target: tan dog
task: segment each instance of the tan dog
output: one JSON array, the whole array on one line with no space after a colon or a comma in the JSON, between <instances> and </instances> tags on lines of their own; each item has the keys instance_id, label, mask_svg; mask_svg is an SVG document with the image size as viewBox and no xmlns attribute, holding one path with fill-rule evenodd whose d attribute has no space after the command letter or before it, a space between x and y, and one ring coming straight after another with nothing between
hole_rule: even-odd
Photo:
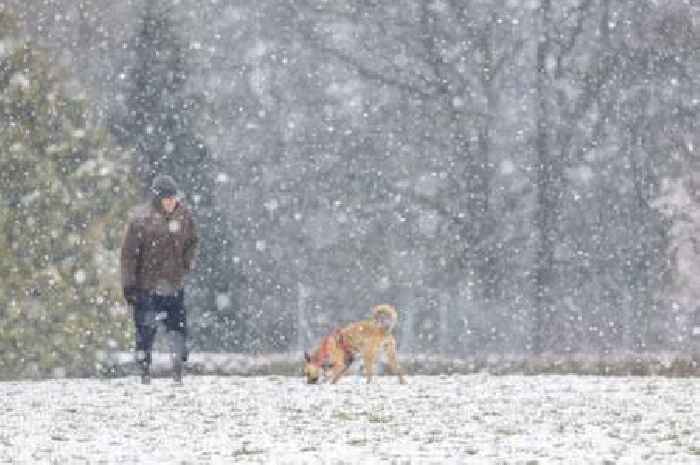
<instances>
[{"instance_id":1,"label":"tan dog","mask_svg":"<svg viewBox=\"0 0 700 465\"><path fill-rule=\"evenodd\" d=\"M396 349L396 341L391 332L397 321L397 313L393 305L383 304L373 307L373 316L369 319L352 323L340 329L334 331L323 339L318 349L311 355L305 352L304 374L309 384L317 384L323 375L324 380L330 379L335 384L348 369L358 353L362 355L367 383L371 382L377 355L380 349L386 354L391 372L398 375L401 385L406 383L403 373L398 364Z\"/></svg>"}]
</instances>

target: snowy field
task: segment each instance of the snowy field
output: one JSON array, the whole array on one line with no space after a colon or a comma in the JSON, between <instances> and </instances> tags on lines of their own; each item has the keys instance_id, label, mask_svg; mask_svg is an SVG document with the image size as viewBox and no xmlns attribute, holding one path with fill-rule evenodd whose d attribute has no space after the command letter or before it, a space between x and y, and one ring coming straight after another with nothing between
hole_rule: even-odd
<instances>
[{"instance_id":1,"label":"snowy field","mask_svg":"<svg viewBox=\"0 0 700 465\"><path fill-rule=\"evenodd\" d=\"M700 464L700 379L674 379L657 377L497 376L477 374L454 376L412 376L406 386L399 385L394 377L382 377L368 387L356 375L345 378L337 385L308 386L295 377L226 377L212 376L186 377L184 386L175 386L168 378L155 379L151 386L140 386L136 377L107 380L63 380L0 383L0 464L209 464L255 463L266 464L435 464L457 463L496 464Z\"/></svg>"}]
</instances>

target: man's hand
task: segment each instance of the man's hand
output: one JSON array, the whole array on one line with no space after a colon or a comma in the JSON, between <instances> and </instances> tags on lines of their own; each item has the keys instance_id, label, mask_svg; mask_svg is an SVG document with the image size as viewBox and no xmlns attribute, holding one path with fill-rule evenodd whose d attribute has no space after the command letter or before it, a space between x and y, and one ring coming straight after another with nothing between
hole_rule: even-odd
<instances>
[{"instance_id":1,"label":"man's hand","mask_svg":"<svg viewBox=\"0 0 700 465\"><path fill-rule=\"evenodd\" d=\"M139 293L139 289L133 286L128 286L123 289L124 298L129 305L136 305L138 298Z\"/></svg>"}]
</instances>

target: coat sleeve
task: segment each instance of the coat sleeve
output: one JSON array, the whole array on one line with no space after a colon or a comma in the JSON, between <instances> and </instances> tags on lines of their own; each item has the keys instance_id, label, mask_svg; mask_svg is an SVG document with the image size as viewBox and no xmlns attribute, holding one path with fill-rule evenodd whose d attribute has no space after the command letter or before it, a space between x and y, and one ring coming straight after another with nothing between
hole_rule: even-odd
<instances>
[{"instance_id":1,"label":"coat sleeve","mask_svg":"<svg viewBox=\"0 0 700 465\"><path fill-rule=\"evenodd\" d=\"M187 220L187 236L184 243L184 254L183 258L185 270L189 272L193 269L195 260L198 250L199 240L197 228L194 222L192 215L188 211Z\"/></svg>"},{"instance_id":2,"label":"coat sleeve","mask_svg":"<svg viewBox=\"0 0 700 465\"><path fill-rule=\"evenodd\" d=\"M137 274L140 263L141 256L143 235L141 229L136 221L132 219L127 226L121 249L121 267L122 285L124 288L133 286L137 286Z\"/></svg>"}]
</instances>

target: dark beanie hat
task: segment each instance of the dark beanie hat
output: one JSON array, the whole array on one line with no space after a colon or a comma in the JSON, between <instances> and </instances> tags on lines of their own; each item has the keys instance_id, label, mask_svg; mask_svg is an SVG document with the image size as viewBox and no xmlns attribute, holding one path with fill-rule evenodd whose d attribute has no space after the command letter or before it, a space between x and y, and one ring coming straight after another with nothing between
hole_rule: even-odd
<instances>
[{"instance_id":1,"label":"dark beanie hat","mask_svg":"<svg viewBox=\"0 0 700 465\"><path fill-rule=\"evenodd\" d=\"M167 175L157 175L153 180L151 187L151 191L155 197L155 198L160 199L168 197L173 197L176 195L178 188L176 183L172 177Z\"/></svg>"}]
</instances>

